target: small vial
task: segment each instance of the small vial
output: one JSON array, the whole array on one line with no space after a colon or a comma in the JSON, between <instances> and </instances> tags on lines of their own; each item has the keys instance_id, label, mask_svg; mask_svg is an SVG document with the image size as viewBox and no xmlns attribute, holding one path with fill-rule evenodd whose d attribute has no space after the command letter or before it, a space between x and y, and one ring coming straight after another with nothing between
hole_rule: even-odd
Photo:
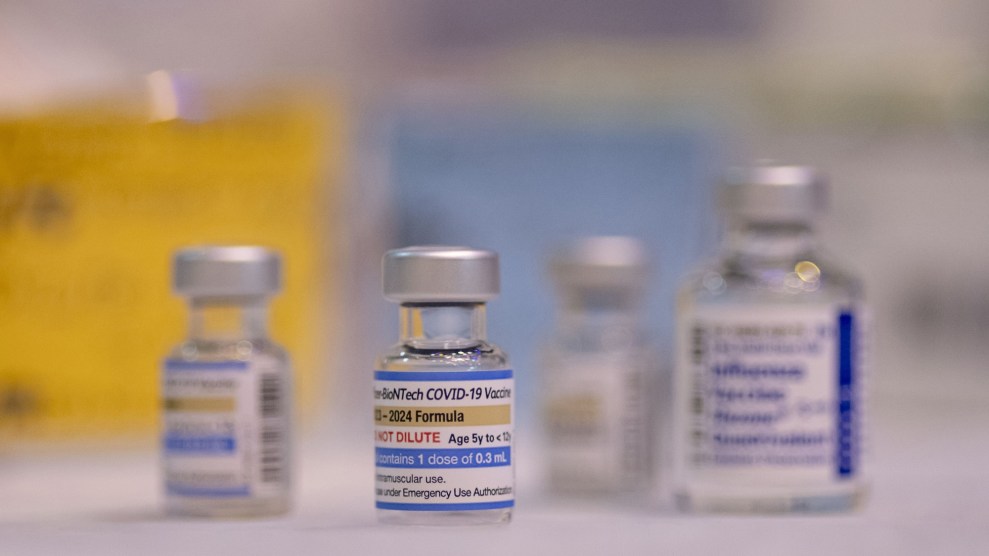
<instances>
[{"instance_id":1,"label":"small vial","mask_svg":"<svg viewBox=\"0 0 989 556\"><path fill-rule=\"evenodd\" d=\"M866 489L861 464L864 308L860 283L819 253L814 234L815 218L823 209L825 181L810 167L763 165L731 172L720 191L720 207L729 225L720 257L688 279L678 298L678 344L676 368L676 429L675 488L680 506L687 510L753 512L833 511L852 509L862 500Z\"/></svg>"},{"instance_id":2,"label":"small vial","mask_svg":"<svg viewBox=\"0 0 989 556\"><path fill-rule=\"evenodd\" d=\"M290 372L286 351L266 337L267 299L281 288L281 263L279 253L257 246L206 246L180 250L174 256L173 283L176 292L188 298L190 307L189 336L165 359L163 374L163 475L167 511L172 514L214 517L249 517L282 514L290 509Z\"/></svg>"},{"instance_id":3,"label":"small vial","mask_svg":"<svg viewBox=\"0 0 989 556\"><path fill-rule=\"evenodd\" d=\"M602 496L647 494L651 485L652 427L647 404L651 402L649 393L659 367L655 352L648 344L642 323L642 309L649 271L646 251L639 240L625 237L592 237L575 242L556 254L551 261L551 273L560 303L555 331L543 354L542 403L548 485L554 494Z\"/></svg>"},{"instance_id":4,"label":"small vial","mask_svg":"<svg viewBox=\"0 0 989 556\"><path fill-rule=\"evenodd\" d=\"M374 406L376 478L376 505L380 521L390 523L433 525L502 523L510 521L514 500L514 376L504 351L486 340L485 303L499 294L498 256L493 252L462 247L422 246L389 251L383 258L384 296L400 304L400 341L378 359L374 376Z\"/></svg>"}]
</instances>

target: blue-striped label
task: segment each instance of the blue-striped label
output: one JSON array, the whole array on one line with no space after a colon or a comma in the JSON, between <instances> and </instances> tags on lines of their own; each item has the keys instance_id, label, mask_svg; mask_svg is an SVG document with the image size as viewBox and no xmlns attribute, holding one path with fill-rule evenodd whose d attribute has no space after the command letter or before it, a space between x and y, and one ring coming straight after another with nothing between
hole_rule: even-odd
<instances>
[{"instance_id":1,"label":"blue-striped label","mask_svg":"<svg viewBox=\"0 0 989 556\"><path fill-rule=\"evenodd\" d=\"M683 466L679 479L683 484L737 480L758 488L762 486L826 484L856 480L861 473L862 381L867 347L862 337L864 321L858 305L812 304L769 306L714 304L696 306L682 318L678 350L678 401L684 425L679 437Z\"/></svg>"},{"instance_id":2,"label":"blue-striped label","mask_svg":"<svg viewBox=\"0 0 989 556\"><path fill-rule=\"evenodd\" d=\"M376 491L376 507L383 510L416 511L466 511L512 508L514 501L514 463L512 455L514 399L514 382L512 369L476 370L436 370L397 371L375 370L374 375L374 400Z\"/></svg>"}]
</instances>

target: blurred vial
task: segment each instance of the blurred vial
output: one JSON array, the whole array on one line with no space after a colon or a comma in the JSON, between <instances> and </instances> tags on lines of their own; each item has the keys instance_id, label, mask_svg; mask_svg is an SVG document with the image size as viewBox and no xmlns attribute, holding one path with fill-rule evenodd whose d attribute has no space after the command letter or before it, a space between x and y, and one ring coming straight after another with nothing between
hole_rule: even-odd
<instances>
[{"instance_id":1,"label":"blurred vial","mask_svg":"<svg viewBox=\"0 0 989 556\"><path fill-rule=\"evenodd\" d=\"M495 298L500 292L499 264L496 252L463 247L419 246L388 251L383 258L384 297L399 303L400 341L378 358L374 375L374 405L376 485L376 505L380 522L401 524L436 525L504 523L510 521L514 504L514 375L504 351L486 340L486 302Z\"/></svg>"},{"instance_id":2,"label":"blurred vial","mask_svg":"<svg viewBox=\"0 0 989 556\"><path fill-rule=\"evenodd\" d=\"M554 494L600 496L645 495L651 488L652 422L647 406L651 398L649 392L659 366L654 351L649 347L641 320L645 289L649 273L647 256L643 245L636 239L624 237L593 237L580 240L559 251L551 260L550 270L560 303L555 326L550 342L543 351L542 404L548 485Z\"/></svg>"},{"instance_id":3,"label":"blurred vial","mask_svg":"<svg viewBox=\"0 0 989 556\"><path fill-rule=\"evenodd\" d=\"M720 191L720 209L727 218L728 228L720 257L688 279L681 289L678 300L675 424L675 488L680 506L687 510L755 512L832 511L854 508L863 498L865 490L861 466L863 349L863 305L861 284L819 253L813 225L824 204L825 182L815 170L809 167L763 165L732 171Z\"/></svg>"},{"instance_id":4,"label":"blurred vial","mask_svg":"<svg viewBox=\"0 0 989 556\"><path fill-rule=\"evenodd\" d=\"M175 514L215 517L250 517L286 513L290 507L290 437L291 391L288 359L284 350L267 338L267 299L281 288L281 261L278 253L261 247L241 246L208 246L179 250L174 257L173 277L174 291L189 298L190 314L189 338L170 353L163 366L163 470L167 512Z\"/></svg>"}]
</instances>

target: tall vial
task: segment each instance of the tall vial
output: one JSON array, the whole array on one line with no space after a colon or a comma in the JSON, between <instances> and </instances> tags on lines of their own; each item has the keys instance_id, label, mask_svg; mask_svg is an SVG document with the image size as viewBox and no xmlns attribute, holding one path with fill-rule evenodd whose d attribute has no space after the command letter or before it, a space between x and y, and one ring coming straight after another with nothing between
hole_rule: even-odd
<instances>
[{"instance_id":1,"label":"tall vial","mask_svg":"<svg viewBox=\"0 0 989 556\"><path fill-rule=\"evenodd\" d=\"M541 397L547 482L551 492L562 495L628 497L647 494L651 486L652 426L651 403L659 365L642 323L644 299L649 272L648 254L641 242L629 237L591 237L574 242L557 252L551 259L550 271L559 301L556 323L551 340L544 349L540 391Z\"/></svg>"},{"instance_id":2,"label":"tall vial","mask_svg":"<svg viewBox=\"0 0 989 556\"><path fill-rule=\"evenodd\" d=\"M173 264L173 289L188 299L190 311L188 338L171 352L164 363L162 387L163 403L163 476L167 512L174 514L213 517L249 517L282 514L290 509L290 436L291 392L289 362L285 351L267 337L267 302L281 286L281 261L278 252L255 246L207 246L182 249L175 254Z\"/></svg>"},{"instance_id":3,"label":"tall vial","mask_svg":"<svg viewBox=\"0 0 989 556\"><path fill-rule=\"evenodd\" d=\"M505 353L486 339L486 303L499 294L498 256L494 252L463 247L421 246L388 251L383 258L384 297L399 303L400 341L378 358L374 375L374 410L377 514L382 522L406 524L477 524L509 522L514 504L514 376Z\"/></svg>"},{"instance_id":4,"label":"tall vial","mask_svg":"<svg viewBox=\"0 0 989 556\"><path fill-rule=\"evenodd\" d=\"M863 499L866 487L862 474L863 358L864 308L861 284L820 252L814 232L815 222L824 207L825 181L812 167L764 165L731 171L719 192L719 206L728 223L720 256L687 280L678 297L678 343L676 369L676 429L675 488L680 506L687 510L753 512L834 511L852 509Z\"/></svg>"}]
</instances>

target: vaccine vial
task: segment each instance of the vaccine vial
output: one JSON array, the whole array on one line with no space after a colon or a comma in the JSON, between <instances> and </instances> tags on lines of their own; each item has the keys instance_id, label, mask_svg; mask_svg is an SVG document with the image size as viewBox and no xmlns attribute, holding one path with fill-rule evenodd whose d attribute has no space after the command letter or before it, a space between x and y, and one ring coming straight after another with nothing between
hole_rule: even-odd
<instances>
[{"instance_id":1,"label":"vaccine vial","mask_svg":"<svg viewBox=\"0 0 989 556\"><path fill-rule=\"evenodd\" d=\"M586 496L629 497L648 493L651 485L653 421L649 407L659 366L642 324L643 305L649 272L648 256L641 241L626 237L593 237L579 240L558 251L551 259L550 270L559 302L556 324L550 341L544 350L540 392L542 409L547 484L553 494Z\"/></svg>"},{"instance_id":2,"label":"vaccine vial","mask_svg":"<svg viewBox=\"0 0 989 556\"><path fill-rule=\"evenodd\" d=\"M164 362L162 387L163 399L163 469L166 509L171 514L213 517L249 517L282 514L290 509L290 372L286 352L266 336L267 300L281 288L281 263L279 253L258 246L208 246L183 249L174 255L173 290L189 299L190 315L188 339L176 347Z\"/></svg>"},{"instance_id":3,"label":"vaccine vial","mask_svg":"<svg viewBox=\"0 0 989 556\"><path fill-rule=\"evenodd\" d=\"M814 233L815 219L823 209L825 181L810 167L766 165L731 171L719 192L719 203L728 225L720 257L688 279L680 292L678 302L678 343L676 369L676 430L675 487L679 504L687 510L753 512L835 511L853 508L862 500L865 490L861 465L862 439L864 348L864 307L860 283L819 252Z\"/></svg>"},{"instance_id":4,"label":"vaccine vial","mask_svg":"<svg viewBox=\"0 0 989 556\"><path fill-rule=\"evenodd\" d=\"M377 511L381 522L426 525L508 523L514 502L514 455L513 451L514 375L504 351L486 340L486 303L499 293L498 255L494 252L463 247L421 246L388 251L383 258L383 286L385 298L399 303L400 341L377 360L374 376L374 420Z\"/></svg>"}]
</instances>

